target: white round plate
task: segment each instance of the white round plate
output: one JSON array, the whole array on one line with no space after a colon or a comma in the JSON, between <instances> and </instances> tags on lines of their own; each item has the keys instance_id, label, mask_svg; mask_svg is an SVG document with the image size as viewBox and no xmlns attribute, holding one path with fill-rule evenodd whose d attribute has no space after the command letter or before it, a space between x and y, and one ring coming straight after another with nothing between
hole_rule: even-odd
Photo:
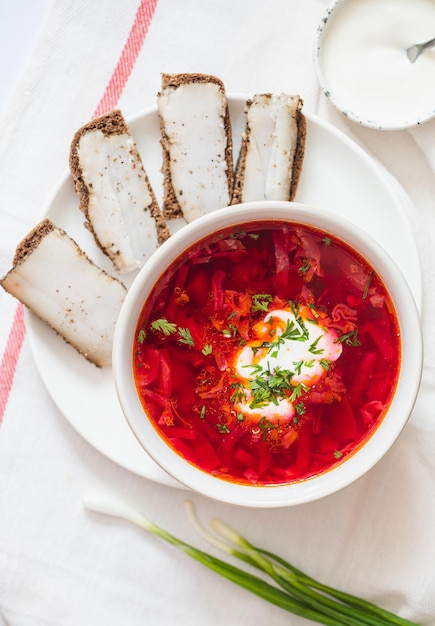
<instances>
[{"instance_id":1,"label":"white round plate","mask_svg":"<svg viewBox=\"0 0 435 626\"><path fill-rule=\"evenodd\" d=\"M307 113L307 137L304 163L296 200L302 203L327 209L350 220L371 234L389 253L401 269L420 308L422 295L422 281L420 263L416 244L400 198L396 194L382 171L367 154L343 134L330 125ZM160 483L179 487L183 487L154 463L139 444L124 417L117 399L111 368L99 369L89 363L35 316L27 312L26 321L36 365L52 399L70 423L84 439L104 455L121 466L139 475ZM97 248L91 235L83 226L83 218L71 178L68 173L55 192L46 212L55 224L65 230L87 253L90 258L112 274L113 269L110 263ZM144 164L158 199L162 200L161 150L159 125L157 112L155 108L140 113L128 121L129 128L136 142ZM234 137L234 154L236 159L240 143L240 135L245 123L244 108L247 96L228 96Z\"/></svg>"}]
</instances>

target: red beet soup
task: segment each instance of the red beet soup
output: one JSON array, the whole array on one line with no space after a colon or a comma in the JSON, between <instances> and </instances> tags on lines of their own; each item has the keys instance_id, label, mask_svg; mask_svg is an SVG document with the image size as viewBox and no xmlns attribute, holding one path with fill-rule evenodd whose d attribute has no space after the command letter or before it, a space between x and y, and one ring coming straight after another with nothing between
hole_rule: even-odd
<instances>
[{"instance_id":1,"label":"red beet soup","mask_svg":"<svg viewBox=\"0 0 435 626\"><path fill-rule=\"evenodd\" d=\"M395 307L379 275L361 255L335 236L303 224L278 221L261 221L226 229L190 247L159 277L143 307L135 332L133 364L137 392L146 413L163 439L182 457L205 472L233 482L257 485L277 485L308 479L341 463L368 439L383 419L395 390L400 370L401 344Z\"/></svg>"}]
</instances>

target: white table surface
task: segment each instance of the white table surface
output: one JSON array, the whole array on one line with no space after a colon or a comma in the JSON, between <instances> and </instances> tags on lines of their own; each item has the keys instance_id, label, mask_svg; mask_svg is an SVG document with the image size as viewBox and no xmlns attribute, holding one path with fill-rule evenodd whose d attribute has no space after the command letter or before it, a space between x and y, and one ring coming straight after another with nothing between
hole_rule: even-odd
<instances>
[{"instance_id":1,"label":"white table surface","mask_svg":"<svg viewBox=\"0 0 435 626\"><path fill-rule=\"evenodd\" d=\"M31 56L40 32L48 13L52 0L18 0L11 2L2 0L0 26L0 83L2 87L0 91L0 116L5 111L14 90L19 81L19 77L24 70Z\"/></svg>"},{"instance_id":2,"label":"white table surface","mask_svg":"<svg viewBox=\"0 0 435 626\"><path fill-rule=\"evenodd\" d=\"M423 267L423 322L426 344L422 389L408 425L392 450L369 474L339 493L317 502L288 509L251 511L192 496L204 522L219 516L246 534L256 544L274 551L321 580L372 600L424 626L435 625L435 455L435 209L435 122L416 129L385 134L353 125L334 110L319 91L312 66L313 37L328 0L150 0L150 25L134 66L117 103L127 116L154 103L161 72L206 71L221 76L230 92L301 90L306 110L335 125L365 149L390 176L392 186L405 200L410 219L409 236L417 239ZM54 405L37 371L28 339L25 335L0 428L0 626L143 626L223 626L308 624L232 586L157 539L126 524L83 512L82 497L88 490L106 491L127 500L163 527L202 548L208 547L189 526L183 508L186 492L145 479L112 462L82 438ZM12 4L2 1L0 24L0 273L7 271L16 242L37 222L55 185L65 173L71 134L92 116L108 85L132 26L140 0L34 0L17 0ZM16 303L0 292L0 348L3 356L16 310ZM337 173L337 185L345 184Z\"/></svg>"}]
</instances>

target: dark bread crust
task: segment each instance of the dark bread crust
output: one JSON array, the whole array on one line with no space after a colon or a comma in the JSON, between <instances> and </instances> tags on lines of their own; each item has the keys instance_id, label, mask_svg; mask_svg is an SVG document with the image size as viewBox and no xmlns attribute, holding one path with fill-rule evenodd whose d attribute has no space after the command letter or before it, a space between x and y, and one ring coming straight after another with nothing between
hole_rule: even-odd
<instances>
[{"instance_id":1,"label":"dark bread crust","mask_svg":"<svg viewBox=\"0 0 435 626\"><path fill-rule=\"evenodd\" d=\"M184 216L178 201L172 184L171 169L170 152L169 148L170 144L163 119L160 115L160 120L161 142L163 153L163 159L162 168L164 193L163 198L163 212L166 219L172 219ZM158 94L158 98L161 95L164 89L171 88L175 89L183 85L194 83L212 83L218 85L219 88L226 101L226 93L223 81L217 77L212 75L197 73L191 73L169 74L163 73L161 90ZM226 170L229 194L230 200L233 194L234 181L233 148L231 124L229 109L227 102L224 117L224 127L227 141L225 152L225 160L227 164L227 170Z\"/></svg>"},{"instance_id":2,"label":"dark bread crust","mask_svg":"<svg viewBox=\"0 0 435 626\"><path fill-rule=\"evenodd\" d=\"M70 149L69 160L69 165L76 191L79 197L79 207L86 217L85 226L93 235L97 246L106 253L106 251L99 241L96 233L95 233L89 213L90 196L89 189L83 177L83 172L80 166L79 153L79 146L81 138L85 133L97 130L101 131L106 137L117 135L126 134L131 135L126 122L120 110L115 110L108 113L95 119L82 127L74 134ZM159 244L163 243L170 235L166 223L147 174L143 167L143 174L151 196L152 200L149 210L156 224ZM141 158L136 147L132 152L132 156L137 159L142 164Z\"/></svg>"},{"instance_id":3,"label":"dark bread crust","mask_svg":"<svg viewBox=\"0 0 435 626\"><path fill-rule=\"evenodd\" d=\"M294 157L289 200L294 200L296 194L303 165L305 150L307 128L306 119L301 110L304 102L300 99L300 104L297 113L297 142Z\"/></svg>"},{"instance_id":4,"label":"dark bread crust","mask_svg":"<svg viewBox=\"0 0 435 626\"><path fill-rule=\"evenodd\" d=\"M233 193L231 201L231 205L242 203L242 195L246 162L246 159L248 151L250 130L247 124L246 125L245 130L242 136L241 145L235 169L234 184ZM252 102L252 100L248 100L246 106L246 113Z\"/></svg>"},{"instance_id":5,"label":"dark bread crust","mask_svg":"<svg viewBox=\"0 0 435 626\"><path fill-rule=\"evenodd\" d=\"M54 225L48 218L45 218L31 230L17 246L13 260L13 265L16 266L21 263L36 250L43 238L56 228Z\"/></svg>"},{"instance_id":6,"label":"dark bread crust","mask_svg":"<svg viewBox=\"0 0 435 626\"><path fill-rule=\"evenodd\" d=\"M295 198L302 169L305 150L306 136L306 119L302 112L303 102L300 97L296 114L297 138L292 167L292 176L290 184L289 195L288 200L292 201ZM240 150L235 170L234 191L231 203L232 205L242 202L242 196L246 159L248 150L250 129L247 122L244 133L242 138ZM251 99L247 101L245 112L247 113L253 101ZM273 94L265 94L271 96Z\"/></svg>"}]
</instances>

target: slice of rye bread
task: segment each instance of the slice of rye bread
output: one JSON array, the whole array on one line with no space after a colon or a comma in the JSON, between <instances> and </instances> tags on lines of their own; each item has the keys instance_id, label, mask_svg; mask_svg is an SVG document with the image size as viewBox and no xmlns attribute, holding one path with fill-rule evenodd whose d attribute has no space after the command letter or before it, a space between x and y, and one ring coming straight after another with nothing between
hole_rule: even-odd
<instances>
[{"instance_id":1,"label":"slice of rye bread","mask_svg":"<svg viewBox=\"0 0 435 626\"><path fill-rule=\"evenodd\" d=\"M79 157L79 146L80 140L85 133L95 130L99 130L106 136L127 134L131 136L128 126L121 111L117 109L95 119L82 127L74 134L70 149L69 162L70 170L73 178L76 191L79 196L80 203L79 207L83 212L86 218L85 225L93 235L98 246L105 252L104 246L102 246L93 227L91 218L89 214L90 191L84 179ZM159 244L163 243L170 235L166 223L147 174L143 166L141 158L135 143L135 148L133 156L141 163L143 170L143 175L147 185L152 200L149 210L156 224L158 239Z\"/></svg>"},{"instance_id":2,"label":"slice of rye bread","mask_svg":"<svg viewBox=\"0 0 435 626\"><path fill-rule=\"evenodd\" d=\"M0 281L0 286L21 302L34 314L90 362L99 367L110 366L113 336L118 315L127 291L122 282L108 274L88 258L86 254L70 236L62 229L57 227L50 219L45 218L31 230L17 246L13 260L13 267Z\"/></svg>"},{"instance_id":3,"label":"slice of rye bread","mask_svg":"<svg viewBox=\"0 0 435 626\"><path fill-rule=\"evenodd\" d=\"M170 142L168 131L165 126L164 121L160 115L161 144L163 149L163 162L162 169L164 190L163 207L165 218L169 220L176 218L183 217L183 212L177 199L175 191L172 184L170 151L169 150ZM164 90L169 88L176 89L181 86L191 83L212 83L217 84L226 101L226 93L223 81L217 77L212 75L197 73L188 73L172 74L162 73L161 90L158 95L158 98ZM227 164L227 170L226 170L229 194L230 200L233 194L234 176L233 153L233 146L230 115L227 103L224 118L224 126L226 137L225 160Z\"/></svg>"},{"instance_id":4,"label":"slice of rye bread","mask_svg":"<svg viewBox=\"0 0 435 626\"><path fill-rule=\"evenodd\" d=\"M292 173L289 196L287 200L291 201L294 200L297 190L302 169L305 150L307 128L306 119L302 112L303 105L303 101L300 97L296 114L297 137L292 166ZM242 199L243 181L245 170L246 157L248 150L250 129L247 121L244 132L242 136L241 146L235 170L234 190L231 204L241 203ZM252 103L252 99L249 99L246 104L246 114Z\"/></svg>"}]
</instances>

